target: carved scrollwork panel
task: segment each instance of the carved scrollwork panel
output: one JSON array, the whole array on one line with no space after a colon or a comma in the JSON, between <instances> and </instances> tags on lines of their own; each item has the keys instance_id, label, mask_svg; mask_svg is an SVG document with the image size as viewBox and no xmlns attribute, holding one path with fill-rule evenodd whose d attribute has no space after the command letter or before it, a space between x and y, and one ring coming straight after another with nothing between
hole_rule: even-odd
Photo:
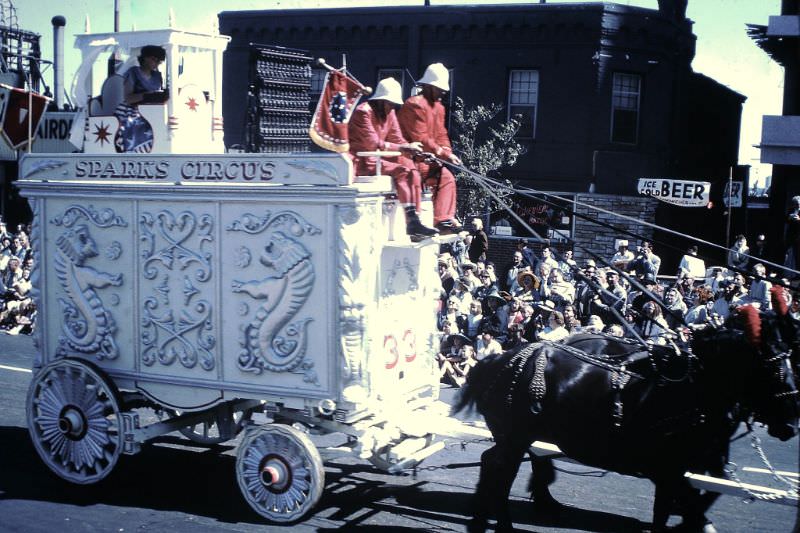
<instances>
[{"instance_id":1,"label":"carved scrollwork panel","mask_svg":"<svg viewBox=\"0 0 800 533\"><path fill-rule=\"evenodd\" d=\"M142 308L140 319L141 363L149 368L158 365L213 371L217 366L217 336L214 317L215 303L208 296L214 294L213 271L214 230L215 224L213 215L185 210L177 212L167 209L140 212L139 218L139 270L143 278L141 282Z\"/></svg>"}]
</instances>

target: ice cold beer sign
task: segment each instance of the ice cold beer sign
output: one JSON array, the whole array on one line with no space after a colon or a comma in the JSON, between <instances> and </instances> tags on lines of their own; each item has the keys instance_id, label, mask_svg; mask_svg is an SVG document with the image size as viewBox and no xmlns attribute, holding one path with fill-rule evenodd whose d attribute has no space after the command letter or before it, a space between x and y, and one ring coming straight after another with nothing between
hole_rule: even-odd
<instances>
[{"instance_id":1,"label":"ice cold beer sign","mask_svg":"<svg viewBox=\"0 0 800 533\"><path fill-rule=\"evenodd\" d=\"M680 206L693 207L703 207L709 204L710 187L710 183L683 180L640 178L638 182L638 190L639 194L653 197L665 202Z\"/></svg>"}]
</instances>

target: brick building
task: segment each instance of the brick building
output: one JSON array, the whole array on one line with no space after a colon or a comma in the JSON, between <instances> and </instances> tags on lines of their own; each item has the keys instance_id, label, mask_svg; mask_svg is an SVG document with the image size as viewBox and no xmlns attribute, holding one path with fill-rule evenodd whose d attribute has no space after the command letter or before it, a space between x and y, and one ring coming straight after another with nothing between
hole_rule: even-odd
<instances>
[{"instance_id":1,"label":"brick building","mask_svg":"<svg viewBox=\"0 0 800 533\"><path fill-rule=\"evenodd\" d=\"M226 145L242 144L249 82L246 78L249 43L263 43L303 49L336 65L346 53L348 69L365 84L374 86L379 78L392 74L402 83L407 96L427 64L440 61L451 69L452 96L461 97L467 105L502 103L509 114L522 114L525 121L519 138L529 151L513 167L503 171L503 176L540 190L626 195L637 202L636 181L643 176L714 181L727 179L729 167L736 165L743 96L690 69L696 40L682 0L660 0L658 10L609 3L484 5L246 11L219 13L220 32L233 37L225 57L223 113ZM684 209L683 216L703 220L710 215L706 210ZM700 237L718 239L717 229L706 226Z\"/></svg>"}]
</instances>

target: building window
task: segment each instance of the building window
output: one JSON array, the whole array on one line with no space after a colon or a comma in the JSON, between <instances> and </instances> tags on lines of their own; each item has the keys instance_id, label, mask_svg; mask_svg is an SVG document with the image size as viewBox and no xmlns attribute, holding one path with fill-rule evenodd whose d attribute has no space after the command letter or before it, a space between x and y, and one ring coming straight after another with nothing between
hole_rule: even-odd
<instances>
[{"instance_id":1,"label":"building window","mask_svg":"<svg viewBox=\"0 0 800 533\"><path fill-rule=\"evenodd\" d=\"M633 74L614 73L613 80L611 130L611 142L636 144L638 136L638 121L641 86L641 76Z\"/></svg>"},{"instance_id":2,"label":"building window","mask_svg":"<svg viewBox=\"0 0 800 533\"><path fill-rule=\"evenodd\" d=\"M311 95L318 96L322 93L322 88L323 90L327 70L323 69L314 68L312 70L310 91Z\"/></svg>"},{"instance_id":3,"label":"building window","mask_svg":"<svg viewBox=\"0 0 800 533\"><path fill-rule=\"evenodd\" d=\"M518 137L529 138L535 138L536 113L538 102L539 70L511 70L509 80L508 113L508 119L516 118L521 121Z\"/></svg>"}]
</instances>

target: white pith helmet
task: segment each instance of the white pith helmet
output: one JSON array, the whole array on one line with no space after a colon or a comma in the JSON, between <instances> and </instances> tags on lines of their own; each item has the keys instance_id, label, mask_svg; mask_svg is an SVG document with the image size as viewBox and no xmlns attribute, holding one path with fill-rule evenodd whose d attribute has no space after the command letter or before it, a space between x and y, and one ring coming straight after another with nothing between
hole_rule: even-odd
<instances>
[{"instance_id":1,"label":"white pith helmet","mask_svg":"<svg viewBox=\"0 0 800 533\"><path fill-rule=\"evenodd\" d=\"M445 66L441 63L434 63L427 67L422 77L416 82L419 84L428 84L439 88L444 91L449 91L449 72Z\"/></svg>"},{"instance_id":2,"label":"white pith helmet","mask_svg":"<svg viewBox=\"0 0 800 533\"><path fill-rule=\"evenodd\" d=\"M370 100L385 100L394 104L401 105L403 104L402 93L401 87L398 81L391 77L380 80Z\"/></svg>"}]
</instances>

